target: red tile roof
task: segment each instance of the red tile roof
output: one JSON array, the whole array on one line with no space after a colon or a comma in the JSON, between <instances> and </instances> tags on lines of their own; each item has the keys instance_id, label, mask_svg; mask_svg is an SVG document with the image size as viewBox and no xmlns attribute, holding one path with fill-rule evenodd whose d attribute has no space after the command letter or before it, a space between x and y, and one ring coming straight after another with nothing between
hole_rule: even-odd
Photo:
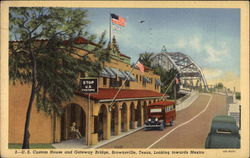
<instances>
[{"instance_id":1,"label":"red tile roof","mask_svg":"<svg viewBox=\"0 0 250 158\"><path fill-rule=\"evenodd\" d=\"M140 98L155 97L159 97L163 96L163 94L150 90L142 90L122 89L117 96L116 99L136 98ZM90 98L94 100L100 100L113 99L113 98L116 94L118 90L119 89L109 89L99 88L98 93L96 94L91 94ZM78 93L76 94L84 97L87 97L88 95L89 94L84 94L80 92L76 92Z\"/></svg>"},{"instance_id":2,"label":"red tile roof","mask_svg":"<svg viewBox=\"0 0 250 158\"><path fill-rule=\"evenodd\" d=\"M172 101L160 101L158 102L154 102L156 103L149 104L149 106L162 105L164 106L171 105L176 102Z\"/></svg>"},{"instance_id":3,"label":"red tile roof","mask_svg":"<svg viewBox=\"0 0 250 158\"><path fill-rule=\"evenodd\" d=\"M132 58L124 54L120 53L120 56L123 56L130 59Z\"/></svg>"},{"instance_id":4,"label":"red tile roof","mask_svg":"<svg viewBox=\"0 0 250 158\"><path fill-rule=\"evenodd\" d=\"M77 37L75 40L75 44L89 44L100 47L100 46L95 43L90 41L85 38L81 37Z\"/></svg>"}]
</instances>

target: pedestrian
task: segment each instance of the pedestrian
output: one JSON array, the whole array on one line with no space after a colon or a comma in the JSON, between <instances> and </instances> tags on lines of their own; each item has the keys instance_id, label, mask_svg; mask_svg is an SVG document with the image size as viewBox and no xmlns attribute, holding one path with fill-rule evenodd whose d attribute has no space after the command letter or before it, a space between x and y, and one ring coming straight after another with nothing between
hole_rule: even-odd
<instances>
[{"instance_id":1,"label":"pedestrian","mask_svg":"<svg viewBox=\"0 0 250 158\"><path fill-rule=\"evenodd\" d=\"M76 125L78 124L75 122L73 122L71 127L70 128L71 133L75 134L78 140L79 139L82 137L82 136L80 132L79 131L79 130Z\"/></svg>"}]
</instances>

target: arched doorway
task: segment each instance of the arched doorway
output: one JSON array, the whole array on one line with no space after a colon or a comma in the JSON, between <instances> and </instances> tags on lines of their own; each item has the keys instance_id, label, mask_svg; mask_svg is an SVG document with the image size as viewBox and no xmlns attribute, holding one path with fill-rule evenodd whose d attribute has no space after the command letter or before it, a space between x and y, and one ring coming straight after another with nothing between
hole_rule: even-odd
<instances>
[{"instance_id":1,"label":"arched doorway","mask_svg":"<svg viewBox=\"0 0 250 158\"><path fill-rule=\"evenodd\" d=\"M138 127L141 127L142 125L142 106L140 101L138 101L138 103L136 113L136 119Z\"/></svg>"},{"instance_id":2,"label":"arched doorway","mask_svg":"<svg viewBox=\"0 0 250 158\"><path fill-rule=\"evenodd\" d=\"M85 112L80 105L72 103L73 104L68 104L63 110L63 114L61 118L61 140L66 140L70 139L70 127L71 127L73 122L76 122L76 127L79 131L81 134L83 138L85 138L86 134L86 116ZM84 143L85 142L86 140L84 139Z\"/></svg>"},{"instance_id":3,"label":"arched doorway","mask_svg":"<svg viewBox=\"0 0 250 158\"><path fill-rule=\"evenodd\" d=\"M127 128L127 107L126 103L123 103L121 107L121 130L122 132L126 132L127 131L126 126Z\"/></svg>"},{"instance_id":4,"label":"arched doorway","mask_svg":"<svg viewBox=\"0 0 250 158\"><path fill-rule=\"evenodd\" d=\"M145 121L146 121L148 117L147 110L147 103L148 102L144 101L143 106L143 113L144 119L143 117L145 123Z\"/></svg>"},{"instance_id":5,"label":"arched doorway","mask_svg":"<svg viewBox=\"0 0 250 158\"><path fill-rule=\"evenodd\" d=\"M119 127L117 127L118 125L118 105L116 104L114 105L113 106L113 107L111 111L111 136L114 135L116 135L115 129Z\"/></svg>"},{"instance_id":6,"label":"arched doorway","mask_svg":"<svg viewBox=\"0 0 250 158\"><path fill-rule=\"evenodd\" d=\"M133 102L130 104L130 129L134 129L135 127L135 106Z\"/></svg>"},{"instance_id":7,"label":"arched doorway","mask_svg":"<svg viewBox=\"0 0 250 158\"><path fill-rule=\"evenodd\" d=\"M102 104L99 111L98 116L98 124L97 122L98 126L97 124L98 128L98 141L100 141L104 139L107 139L107 129L106 131L107 127L107 109L105 105L103 104Z\"/></svg>"}]
</instances>

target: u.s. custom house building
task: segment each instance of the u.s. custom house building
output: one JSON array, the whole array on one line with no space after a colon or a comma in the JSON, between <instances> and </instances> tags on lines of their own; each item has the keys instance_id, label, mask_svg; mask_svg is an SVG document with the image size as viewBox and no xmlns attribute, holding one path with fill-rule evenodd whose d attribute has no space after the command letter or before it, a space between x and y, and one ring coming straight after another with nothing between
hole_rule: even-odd
<instances>
[{"instance_id":1,"label":"u.s. custom house building","mask_svg":"<svg viewBox=\"0 0 250 158\"><path fill-rule=\"evenodd\" d=\"M146 119L146 107L151 103L158 101L163 96L160 92L161 86L160 76L155 74L152 69L146 68L143 74L139 69L135 68L130 75L131 68L132 69L130 56L120 53L115 38L112 39L111 46L112 49L110 62L104 63L104 68L101 72L98 78L98 93L90 95L90 99L87 93L76 92L75 96L70 101L63 104L63 115L59 116L55 114L49 115L42 111L38 112L35 105L33 105L30 123L30 143L55 143L64 141L70 139L70 127L72 122L76 122L80 132L84 139L81 139L83 143L89 146L96 145L99 141L110 139L111 136L117 136L121 134L121 132L128 132L133 129L143 126L144 122ZM31 85L23 85L17 82L14 86L10 81L9 86L9 143L22 143L26 113L30 95ZM76 44L77 50L82 54L87 53L87 50L81 49L81 45L95 45L94 43L86 42L86 39L81 37ZM124 82L124 86L118 94L115 101L111 107L110 105L119 88ZM126 76L128 80L125 82ZM100 138L100 132L102 135Z\"/></svg>"}]
</instances>

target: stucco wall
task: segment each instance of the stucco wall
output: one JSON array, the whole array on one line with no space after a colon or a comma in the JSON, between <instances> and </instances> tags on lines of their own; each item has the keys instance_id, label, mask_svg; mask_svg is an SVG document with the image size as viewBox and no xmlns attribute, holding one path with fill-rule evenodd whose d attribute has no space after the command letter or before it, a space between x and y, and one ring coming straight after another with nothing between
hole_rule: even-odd
<instances>
[{"instance_id":1,"label":"stucco wall","mask_svg":"<svg viewBox=\"0 0 250 158\"><path fill-rule=\"evenodd\" d=\"M11 84L9 86L9 142L12 143L22 143L23 139L25 121L26 117L26 113L30 96L31 86L26 85L22 85L16 82L15 86ZM48 115L43 112L42 111L38 112L34 102L31 114L30 123L30 143L49 143L52 141L51 132L51 125L52 127L51 120L51 116Z\"/></svg>"}]
</instances>

